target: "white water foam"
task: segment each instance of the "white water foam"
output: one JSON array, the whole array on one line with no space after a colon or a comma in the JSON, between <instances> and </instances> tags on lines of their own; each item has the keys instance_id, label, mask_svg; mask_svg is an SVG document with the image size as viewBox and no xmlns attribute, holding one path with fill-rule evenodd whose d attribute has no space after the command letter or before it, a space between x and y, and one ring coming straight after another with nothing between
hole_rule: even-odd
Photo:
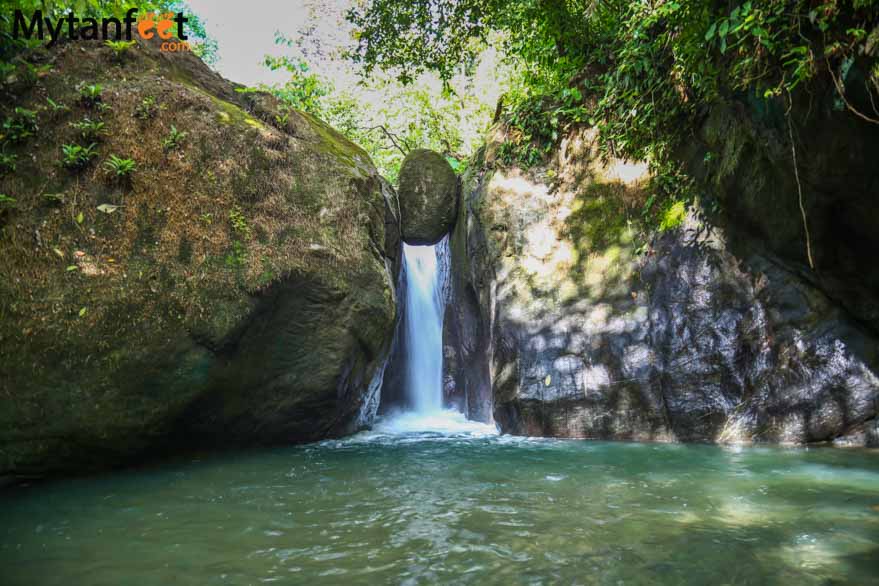
<instances>
[{"instance_id":1,"label":"white water foam","mask_svg":"<svg viewBox=\"0 0 879 586\"><path fill-rule=\"evenodd\" d=\"M450 435L487 436L499 434L496 425L468 420L463 413L450 409L424 413L418 412L403 412L389 415L379 420L373 428L373 432L385 435L395 435L419 433Z\"/></svg>"}]
</instances>

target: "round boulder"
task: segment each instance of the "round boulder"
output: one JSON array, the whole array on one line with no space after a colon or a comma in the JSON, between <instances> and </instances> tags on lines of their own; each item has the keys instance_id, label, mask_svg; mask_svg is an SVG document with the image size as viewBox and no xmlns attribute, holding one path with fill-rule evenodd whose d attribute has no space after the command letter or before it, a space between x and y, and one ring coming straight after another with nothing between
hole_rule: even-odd
<instances>
[{"instance_id":1,"label":"round boulder","mask_svg":"<svg viewBox=\"0 0 879 586\"><path fill-rule=\"evenodd\" d=\"M423 149L417 149L410 152L404 160L400 171L398 192L402 218L402 236L408 244L427 245L436 243L451 230L455 218L458 192L458 183L456 174L444 157L434 151Z\"/></svg>"}]
</instances>

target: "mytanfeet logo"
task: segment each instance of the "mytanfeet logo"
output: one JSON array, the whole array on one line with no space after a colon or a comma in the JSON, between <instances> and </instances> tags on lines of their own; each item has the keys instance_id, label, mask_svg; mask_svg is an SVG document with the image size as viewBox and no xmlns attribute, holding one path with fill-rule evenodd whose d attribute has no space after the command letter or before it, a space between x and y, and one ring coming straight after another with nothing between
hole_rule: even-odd
<instances>
[{"instance_id":1,"label":"mytanfeet logo","mask_svg":"<svg viewBox=\"0 0 879 586\"><path fill-rule=\"evenodd\" d=\"M72 11L53 22L51 18L44 16L41 10L37 10L30 16L26 15L20 10L15 10L13 22L13 38L36 38L43 40L49 36L48 46L55 44L64 32L69 39L86 41L97 40L132 40L133 28L142 39L151 39L155 36L162 40L161 51L189 51L190 47L183 26L189 19L182 13L145 13L138 16L138 9L132 7L122 19L112 17L100 18L86 17L80 18Z\"/></svg>"}]
</instances>

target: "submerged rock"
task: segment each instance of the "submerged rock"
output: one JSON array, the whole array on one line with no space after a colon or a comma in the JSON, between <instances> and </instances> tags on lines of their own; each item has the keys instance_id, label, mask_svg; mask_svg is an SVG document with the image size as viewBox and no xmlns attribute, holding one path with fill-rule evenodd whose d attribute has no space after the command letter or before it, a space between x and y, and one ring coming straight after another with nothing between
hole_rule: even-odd
<instances>
[{"instance_id":1,"label":"submerged rock","mask_svg":"<svg viewBox=\"0 0 879 586\"><path fill-rule=\"evenodd\" d=\"M410 244L427 245L436 243L450 231L455 218L458 196L458 181L455 173L447 161L438 153L424 149L417 149L410 152L404 160L400 172L398 190L402 215L402 229L403 239Z\"/></svg>"},{"instance_id":2,"label":"submerged rock","mask_svg":"<svg viewBox=\"0 0 879 586\"><path fill-rule=\"evenodd\" d=\"M127 54L125 67L116 66L109 47L68 43L41 57L52 70L31 87L15 89L14 105L37 111L41 134L13 146L19 162L16 172L0 178L0 192L16 197L17 207L1 217L0 285L0 474L39 474L119 465L161 451L207 445L309 441L350 432L368 423L377 408L377 395L393 330L396 301L394 284L399 252L399 209L393 189L379 176L366 153L320 121L296 110L281 118L279 104L267 94L240 93L189 53L161 53L154 43L141 43ZM109 131L98 144L99 158L79 173L59 166L61 144L78 140L68 123L99 115ZM111 153L133 158L138 166L127 185L113 180L99 163ZM100 114L81 102L70 78L100 83L107 109ZM170 149L165 141L172 125L186 136ZM47 95L68 110L42 109ZM103 204L118 206L111 214L100 210Z\"/></svg>"}]
</instances>

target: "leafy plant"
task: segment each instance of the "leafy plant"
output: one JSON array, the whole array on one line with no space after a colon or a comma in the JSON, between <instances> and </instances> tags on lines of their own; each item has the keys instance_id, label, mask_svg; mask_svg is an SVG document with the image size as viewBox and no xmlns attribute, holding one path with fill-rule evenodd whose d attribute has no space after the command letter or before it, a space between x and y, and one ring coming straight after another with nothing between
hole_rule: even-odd
<instances>
[{"instance_id":1,"label":"leafy plant","mask_svg":"<svg viewBox=\"0 0 879 586\"><path fill-rule=\"evenodd\" d=\"M147 120L153 117L157 109L157 99L153 96L145 96L135 109L134 116L142 120Z\"/></svg>"},{"instance_id":2,"label":"leafy plant","mask_svg":"<svg viewBox=\"0 0 879 586\"><path fill-rule=\"evenodd\" d=\"M105 163L105 168L113 173L116 177L121 179L130 177L130 176L136 169L136 164L134 160L130 158L122 158L111 154Z\"/></svg>"},{"instance_id":3,"label":"leafy plant","mask_svg":"<svg viewBox=\"0 0 879 586\"><path fill-rule=\"evenodd\" d=\"M659 231L665 231L674 229L682 225L686 216L686 206L684 201L669 201L661 215L661 220L659 226Z\"/></svg>"},{"instance_id":4,"label":"leafy plant","mask_svg":"<svg viewBox=\"0 0 879 586\"><path fill-rule=\"evenodd\" d=\"M233 234L232 247L232 251L225 259L226 264L231 268L243 266L247 258L247 249L244 241L250 238L251 230L243 213L239 206L235 205L230 211L228 215Z\"/></svg>"},{"instance_id":5,"label":"leafy plant","mask_svg":"<svg viewBox=\"0 0 879 586\"><path fill-rule=\"evenodd\" d=\"M101 212L105 214L111 214L115 212L123 206L117 205L104 203L97 206L96 209Z\"/></svg>"},{"instance_id":6,"label":"leafy plant","mask_svg":"<svg viewBox=\"0 0 879 586\"><path fill-rule=\"evenodd\" d=\"M33 87L41 77L43 77L52 70L52 64L33 64L26 61L23 61L18 69L22 83L27 87Z\"/></svg>"},{"instance_id":7,"label":"leafy plant","mask_svg":"<svg viewBox=\"0 0 879 586\"><path fill-rule=\"evenodd\" d=\"M77 170L86 167L92 159L98 154L96 150L96 143L92 143L85 147L75 144L66 144L62 145L62 165L68 169Z\"/></svg>"},{"instance_id":8,"label":"leafy plant","mask_svg":"<svg viewBox=\"0 0 879 586\"><path fill-rule=\"evenodd\" d=\"M225 262L228 267L233 268L240 267L244 265L247 259L247 251L245 245L239 240L236 239L232 241L232 250L225 258Z\"/></svg>"},{"instance_id":9,"label":"leafy plant","mask_svg":"<svg viewBox=\"0 0 879 586\"><path fill-rule=\"evenodd\" d=\"M187 134L186 132L178 131L172 123L169 134L162 142L164 152L168 152L177 148L185 138Z\"/></svg>"},{"instance_id":10,"label":"leafy plant","mask_svg":"<svg viewBox=\"0 0 879 586\"><path fill-rule=\"evenodd\" d=\"M45 193L41 196L49 203L53 205L59 205L65 203L66 199L66 195L63 193Z\"/></svg>"},{"instance_id":11,"label":"leafy plant","mask_svg":"<svg viewBox=\"0 0 879 586\"><path fill-rule=\"evenodd\" d=\"M10 153L4 153L0 152L0 176L6 173L15 172L16 168L17 155Z\"/></svg>"},{"instance_id":12,"label":"leafy plant","mask_svg":"<svg viewBox=\"0 0 879 586\"><path fill-rule=\"evenodd\" d=\"M229 213L229 218L233 231L237 234L246 239L250 237L251 231L246 219L239 206L234 206Z\"/></svg>"},{"instance_id":13,"label":"leafy plant","mask_svg":"<svg viewBox=\"0 0 879 586\"><path fill-rule=\"evenodd\" d=\"M0 192L0 217L4 216L8 210L12 209L16 207L16 199Z\"/></svg>"},{"instance_id":14,"label":"leafy plant","mask_svg":"<svg viewBox=\"0 0 879 586\"><path fill-rule=\"evenodd\" d=\"M128 51L130 49L136 45L136 41L118 41L108 40L103 43L113 51L113 56L116 60L121 62Z\"/></svg>"},{"instance_id":15,"label":"leafy plant","mask_svg":"<svg viewBox=\"0 0 879 586\"><path fill-rule=\"evenodd\" d=\"M59 102L56 102L49 97L47 97L46 100L48 105L51 110L56 113L68 111L69 107Z\"/></svg>"},{"instance_id":16,"label":"leafy plant","mask_svg":"<svg viewBox=\"0 0 879 586\"><path fill-rule=\"evenodd\" d=\"M95 107L102 102L103 92L103 87L99 84L92 84L81 87L80 92L80 98L83 104L89 107Z\"/></svg>"},{"instance_id":17,"label":"leafy plant","mask_svg":"<svg viewBox=\"0 0 879 586\"><path fill-rule=\"evenodd\" d=\"M293 59L286 57L275 57L267 56L264 61L264 65L273 71L280 70L287 71L291 76L285 85L276 89L276 94L283 100L292 107L312 114L319 115L321 111L321 100L329 94L329 89L319 76L311 71L310 67L304 59Z\"/></svg>"},{"instance_id":18,"label":"leafy plant","mask_svg":"<svg viewBox=\"0 0 879 586\"><path fill-rule=\"evenodd\" d=\"M2 141L14 143L22 141L27 138L34 135L38 131L37 117L36 112L22 107L15 107L12 115L5 120L2 127Z\"/></svg>"},{"instance_id":19,"label":"leafy plant","mask_svg":"<svg viewBox=\"0 0 879 586\"><path fill-rule=\"evenodd\" d=\"M105 127L105 123L101 121L94 121L87 117L77 123L71 123L71 126L79 131L83 139L86 141L94 142L100 139L100 136L106 132Z\"/></svg>"}]
</instances>

